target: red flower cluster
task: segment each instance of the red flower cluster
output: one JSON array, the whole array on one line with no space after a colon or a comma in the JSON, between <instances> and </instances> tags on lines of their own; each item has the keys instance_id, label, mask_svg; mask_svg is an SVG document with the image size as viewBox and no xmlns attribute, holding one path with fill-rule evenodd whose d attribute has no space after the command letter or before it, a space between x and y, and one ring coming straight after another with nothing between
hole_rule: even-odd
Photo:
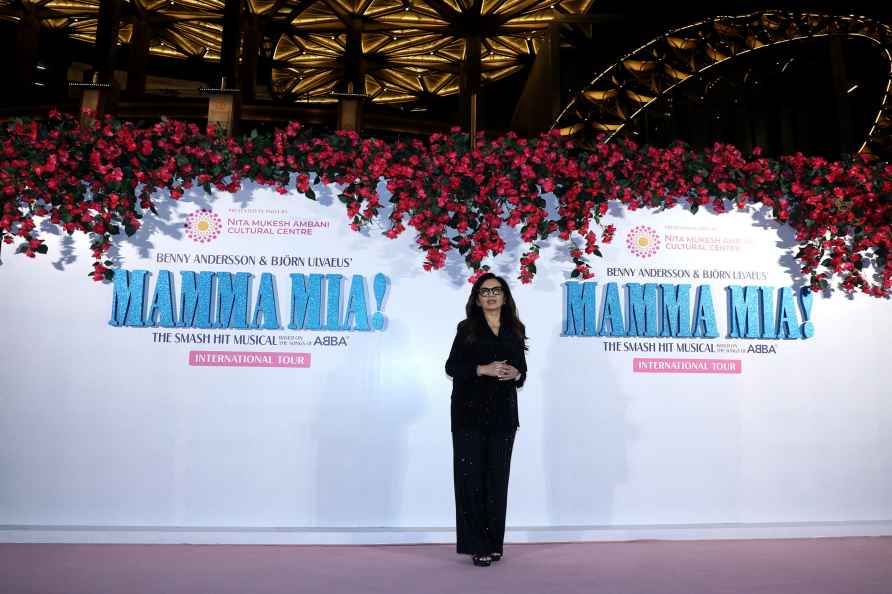
<instances>
[{"instance_id":1,"label":"red flower cluster","mask_svg":"<svg viewBox=\"0 0 892 594\"><path fill-rule=\"evenodd\" d=\"M338 183L350 226L357 230L372 222L387 205L388 237L395 237L412 227L427 270L442 268L451 250L463 256L473 279L489 268L483 262L506 249L500 230L514 227L525 244L518 278L529 283L535 275L540 241L556 236L568 244L573 277L592 277L587 257L602 255L601 246L613 240L614 226L599 224L612 200L630 208L669 208L681 204L693 212L704 206L720 212L753 204L771 207L775 219L795 228L800 246L796 255L814 290L827 289L833 277L846 292L860 290L875 296L889 296L892 285L892 165L864 158L842 163L799 154L774 160L763 158L757 150L747 158L732 146L719 144L699 152L679 143L665 150L622 141L582 149L554 134L528 140L512 134L490 140L481 136L472 150L467 135L457 131L390 143L349 132L314 137L295 123L273 133L232 138L182 122L164 120L146 129L107 118L82 129L77 118L55 112L44 122L17 120L0 129L0 236L7 245L19 238L19 251L29 256L47 252L34 220L42 217L70 233L89 233L95 262L89 275L98 280L111 278L111 262L103 259L115 235L135 233L147 211L155 214L155 202L167 195L177 200L191 186L236 192L245 178L284 191L293 186L313 200L315 184ZM548 208L543 194L551 192L557 198L555 208ZM384 205L378 189L383 182L391 195Z\"/></svg>"}]
</instances>

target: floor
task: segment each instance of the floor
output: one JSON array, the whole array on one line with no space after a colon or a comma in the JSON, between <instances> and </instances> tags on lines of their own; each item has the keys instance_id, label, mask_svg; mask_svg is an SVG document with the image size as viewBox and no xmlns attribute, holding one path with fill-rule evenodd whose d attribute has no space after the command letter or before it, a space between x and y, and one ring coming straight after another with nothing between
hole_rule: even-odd
<instances>
[{"instance_id":1,"label":"floor","mask_svg":"<svg viewBox=\"0 0 892 594\"><path fill-rule=\"evenodd\" d=\"M5 594L313 594L481 593L546 594L892 594L892 537L774 540L654 541L506 545L504 559L488 568L473 567L467 557L456 555L452 545L336 546L12 544L0 544L0 593Z\"/></svg>"}]
</instances>

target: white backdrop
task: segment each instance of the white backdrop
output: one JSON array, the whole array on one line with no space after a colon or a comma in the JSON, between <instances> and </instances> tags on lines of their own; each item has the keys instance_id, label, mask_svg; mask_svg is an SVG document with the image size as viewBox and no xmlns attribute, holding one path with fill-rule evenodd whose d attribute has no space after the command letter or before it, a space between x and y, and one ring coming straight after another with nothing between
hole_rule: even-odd
<instances>
[{"instance_id":1,"label":"white backdrop","mask_svg":"<svg viewBox=\"0 0 892 594\"><path fill-rule=\"evenodd\" d=\"M171 270L178 308L181 271L252 272L251 314L262 272L274 274L281 330L126 327L111 326L113 285L90 281L87 243L50 234L50 254L34 262L5 250L0 274L3 344L0 414L0 538L6 540L186 542L393 542L450 541L454 518L449 421L450 380L442 368L470 287L457 258L441 271L425 273L409 232L397 240L351 232L336 197L324 191L319 203L250 186L237 195L193 193L164 207L116 253L124 270L149 270L147 299L151 301L159 270ZM618 232L596 269L598 307L605 283L652 282L710 286L719 334L715 339L562 336L570 266L557 243L545 245L533 285L516 282L517 237L508 235L509 253L493 265L509 278L530 338L528 382L519 394L520 416L509 495L509 541L644 537L714 537L892 533L892 376L887 353L892 307L886 300L816 296L810 312L814 337L784 340L728 338L727 285L764 285L792 288L789 229L779 231L759 213L697 214L678 209L664 213L611 213ZM380 272L389 278L382 331L319 331L289 328L291 273L344 274L341 301L346 301L352 275L363 276L370 317L377 309L371 280ZM260 353L304 353L309 367L190 366L190 350ZM640 373L632 369L634 358L733 360L736 373ZM255 264L195 264L198 255L253 257ZM224 339L231 344L177 344L177 334ZM260 343L235 345L236 335ZM204 228L196 212L209 208ZM271 261L289 255L291 266Z\"/></svg>"}]
</instances>

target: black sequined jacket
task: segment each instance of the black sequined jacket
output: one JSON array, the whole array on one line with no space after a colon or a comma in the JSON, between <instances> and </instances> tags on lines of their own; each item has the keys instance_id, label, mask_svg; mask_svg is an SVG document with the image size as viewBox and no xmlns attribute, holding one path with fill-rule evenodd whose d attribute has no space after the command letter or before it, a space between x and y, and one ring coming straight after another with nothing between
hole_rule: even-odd
<instances>
[{"instance_id":1,"label":"black sequined jacket","mask_svg":"<svg viewBox=\"0 0 892 594\"><path fill-rule=\"evenodd\" d=\"M469 343L466 325L464 321L459 326L445 367L446 372L453 380L451 403L451 426L453 431L459 428L477 428L495 431L511 431L519 426L517 399L517 389L525 383L527 368L523 344L503 326L497 336L486 327L485 333ZM488 376L477 376L476 371L477 366L504 360L520 371L520 375L515 381L504 381Z\"/></svg>"}]
</instances>

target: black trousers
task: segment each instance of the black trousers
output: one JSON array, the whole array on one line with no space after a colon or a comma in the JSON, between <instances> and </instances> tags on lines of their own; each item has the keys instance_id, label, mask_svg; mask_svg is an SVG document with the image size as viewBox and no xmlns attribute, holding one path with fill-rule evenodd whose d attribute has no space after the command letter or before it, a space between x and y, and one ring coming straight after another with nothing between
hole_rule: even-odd
<instances>
[{"instance_id":1,"label":"black trousers","mask_svg":"<svg viewBox=\"0 0 892 594\"><path fill-rule=\"evenodd\" d=\"M501 553L503 548L510 464L516 430L496 432L478 429L455 429L452 434L456 510L457 554L483 555L495 552Z\"/></svg>"}]
</instances>

